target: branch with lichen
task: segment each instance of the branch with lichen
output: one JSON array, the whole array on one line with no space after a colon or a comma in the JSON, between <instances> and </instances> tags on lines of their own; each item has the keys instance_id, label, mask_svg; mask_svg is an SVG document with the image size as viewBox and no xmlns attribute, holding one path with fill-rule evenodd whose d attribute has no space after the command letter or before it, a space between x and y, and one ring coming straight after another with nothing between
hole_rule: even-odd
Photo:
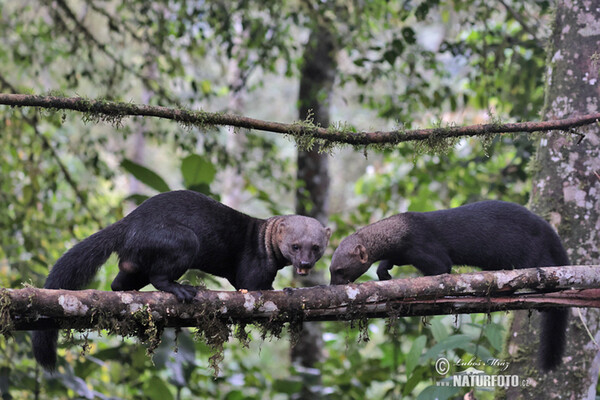
<instances>
[{"instance_id":1,"label":"branch with lichen","mask_svg":"<svg viewBox=\"0 0 600 400\"><path fill-rule=\"evenodd\" d=\"M439 127L427 129L396 130L390 131L355 132L345 124L325 128L303 121L290 124L266 121L237 115L154 106L80 98L15 94L0 94L0 104L16 107L35 107L58 110L70 110L86 113L86 119L93 122L104 121L118 125L123 118L135 116L153 117L173 120L188 126L196 126L200 128L221 125L266 131L294 136L301 143L312 140L322 143L332 143L356 145L394 145L402 142L417 141L432 141L469 136L491 136L503 133L529 133L561 130L569 132L580 126L593 124L600 120L600 112L566 119L534 122L482 124L478 125Z\"/></svg>"},{"instance_id":2,"label":"branch with lichen","mask_svg":"<svg viewBox=\"0 0 600 400\"><path fill-rule=\"evenodd\" d=\"M29 288L14 290L0 289L0 333L9 336L15 330L64 329L81 329L107 330L109 334L137 337L146 344L148 353L152 353L160 343L163 330L168 327L194 327L196 339L205 341L215 353L208 359L217 376L223 355L223 347L232 335L245 345L250 341L246 326L250 323L261 329L263 340L267 335L279 338L286 324L292 341L300 334L303 321L358 321L362 337L368 337L366 321L370 318L387 318L391 320L405 316L477 313L523 309L541 309L559 307L600 307L600 265L541 268L461 274L451 274L357 284L246 292L200 290L191 303L179 303L173 294L162 292L108 292L93 290L73 291Z\"/></svg>"},{"instance_id":3,"label":"branch with lichen","mask_svg":"<svg viewBox=\"0 0 600 400\"><path fill-rule=\"evenodd\" d=\"M200 290L192 303L179 303L172 294L161 292L109 292L93 290L72 291L29 288L14 290L3 289L0 293L0 316L4 333L14 330L28 330L58 328L95 329L99 327L110 329L125 323L143 309L158 327L198 327L199 321L218 321L225 324L270 323L284 324L301 321L346 320L371 318L469 313L484 313L520 309L540 309L552 307L600 307L600 267L592 265L525 269L521 270L491 271L462 274L451 274L357 284L246 292Z\"/></svg>"}]
</instances>

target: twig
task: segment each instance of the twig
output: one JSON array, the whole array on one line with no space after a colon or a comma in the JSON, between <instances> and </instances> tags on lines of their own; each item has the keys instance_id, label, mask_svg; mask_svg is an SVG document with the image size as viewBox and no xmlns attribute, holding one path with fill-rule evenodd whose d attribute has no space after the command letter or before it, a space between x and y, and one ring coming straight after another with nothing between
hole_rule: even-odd
<instances>
[{"instance_id":1,"label":"twig","mask_svg":"<svg viewBox=\"0 0 600 400\"><path fill-rule=\"evenodd\" d=\"M503 0L498 0L504 7L513 17L521 26L525 32L529 33L538 44L538 46L543 47L543 43L538 38L536 34L527 24L520 14L518 13Z\"/></svg>"},{"instance_id":2,"label":"twig","mask_svg":"<svg viewBox=\"0 0 600 400\"><path fill-rule=\"evenodd\" d=\"M588 335L588 336L595 346L598 352L599 350L600 352L600 346L589 329L587 322L584 318L581 312L581 308L577 308L577 312L580 319Z\"/></svg>"}]
</instances>

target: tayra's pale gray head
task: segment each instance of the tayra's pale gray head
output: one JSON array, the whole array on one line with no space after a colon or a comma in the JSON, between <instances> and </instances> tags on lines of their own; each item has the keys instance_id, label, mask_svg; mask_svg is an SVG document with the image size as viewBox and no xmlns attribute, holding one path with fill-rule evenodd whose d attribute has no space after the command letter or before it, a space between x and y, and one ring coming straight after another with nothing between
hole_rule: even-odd
<instances>
[{"instance_id":1,"label":"tayra's pale gray head","mask_svg":"<svg viewBox=\"0 0 600 400\"><path fill-rule=\"evenodd\" d=\"M331 235L331 229L322 226L320 222L313 218L297 215L287 216L278 224L277 230L279 249L284 258L292 264L299 275L307 275L324 253Z\"/></svg>"},{"instance_id":2,"label":"tayra's pale gray head","mask_svg":"<svg viewBox=\"0 0 600 400\"><path fill-rule=\"evenodd\" d=\"M352 234L343 240L333 254L330 270L331 278L330 285L345 284L353 282L364 273L366 272L374 261L369 259L369 255L366 248L357 234Z\"/></svg>"}]
</instances>

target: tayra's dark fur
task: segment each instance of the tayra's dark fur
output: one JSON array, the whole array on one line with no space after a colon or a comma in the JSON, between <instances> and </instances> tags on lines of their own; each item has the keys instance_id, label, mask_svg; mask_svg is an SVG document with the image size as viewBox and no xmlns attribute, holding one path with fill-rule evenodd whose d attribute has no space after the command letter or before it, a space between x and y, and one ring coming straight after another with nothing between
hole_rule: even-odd
<instances>
[{"instance_id":1,"label":"tayra's dark fur","mask_svg":"<svg viewBox=\"0 0 600 400\"><path fill-rule=\"evenodd\" d=\"M479 267L486 270L514 269L569 265L569 260L558 236L548 223L522 206L502 201L483 201L451 209L420 213L408 212L396 215L369 225L344 239L334 253L330 268L332 285L352 282L364 273L375 262L381 260L377 272L380 281L390 279L389 270L395 265L413 265L426 275L450 273L452 265L467 265ZM568 309L553 309L542 312L540 363L542 369L551 370L560 364L566 341Z\"/></svg>"},{"instance_id":2,"label":"tayra's dark fur","mask_svg":"<svg viewBox=\"0 0 600 400\"><path fill-rule=\"evenodd\" d=\"M226 279L237 289L264 290L272 289L272 284L279 269L292 263L300 274L307 274L324 252L331 232L313 218L295 215L273 217L265 220L250 217L201 194L190 191L175 191L160 194L149 199L124 218L83 240L61 256L50 272L43 288L56 289L81 289L90 282L100 267L114 251L118 254L120 271L110 286L117 291L138 290L150 283L157 289L172 293L181 301L192 301L198 288L175 282L189 269L198 269ZM45 369L55 369L58 330L35 331L32 336L34 356Z\"/></svg>"}]
</instances>

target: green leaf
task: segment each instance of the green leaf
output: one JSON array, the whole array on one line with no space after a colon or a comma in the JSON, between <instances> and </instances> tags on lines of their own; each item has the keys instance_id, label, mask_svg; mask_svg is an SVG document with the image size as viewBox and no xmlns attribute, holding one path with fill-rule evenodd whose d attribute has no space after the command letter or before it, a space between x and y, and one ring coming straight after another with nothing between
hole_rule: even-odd
<instances>
[{"instance_id":1,"label":"green leaf","mask_svg":"<svg viewBox=\"0 0 600 400\"><path fill-rule=\"evenodd\" d=\"M431 326L430 329L436 342L440 342L447 338L449 334L447 329L445 325L441 322L439 318L432 318L430 322Z\"/></svg>"},{"instance_id":2,"label":"green leaf","mask_svg":"<svg viewBox=\"0 0 600 400\"><path fill-rule=\"evenodd\" d=\"M189 190L195 191L206 195L212 195L209 184L202 183L201 184L197 184L188 186L185 187Z\"/></svg>"},{"instance_id":3,"label":"green leaf","mask_svg":"<svg viewBox=\"0 0 600 400\"><path fill-rule=\"evenodd\" d=\"M223 398L226 400L243 400L249 398L240 390L236 390L238 389L231 391Z\"/></svg>"},{"instance_id":4,"label":"green leaf","mask_svg":"<svg viewBox=\"0 0 600 400\"><path fill-rule=\"evenodd\" d=\"M492 347L498 351L502 351L503 345L504 328L500 325L495 323L490 323L485 325L484 329L485 335L492 346Z\"/></svg>"},{"instance_id":5,"label":"green leaf","mask_svg":"<svg viewBox=\"0 0 600 400\"><path fill-rule=\"evenodd\" d=\"M405 384L401 389L404 396L407 396L412 393L412 392L417 385L423 381L431 379L431 370L428 368L424 368L424 365L420 365L415 368L413 372L408 378Z\"/></svg>"},{"instance_id":6,"label":"green leaf","mask_svg":"<svg viewBox=\"0 0 600 400\"><path fill-rule=\"evenodd\" d=\"M302 384L299 380L285 379L276 379L273 384L273 388L276 392L281 393L292 395L300 392L302 388Z\"/></svg>"},{"instance_id":7,"label":"green leaf","mask_svg":"<svg viewBox=\"0 0 600 400\"><path fill-rule=\"evenodd\" d=\"M138 206L150 197L150 196L145 195L141 194L133 194L124 199L127 201L131 201L138 205Z\"/></svg>"},{"instance_id":8,"label":"green leaf","mask_svg":"<svg viewBox=\"0 0 600 400\"><path fill-rule=\"evenodd\" d=\"M417 19L417 21L422 21L426 18L428 13L429 13L430 7L428 6L430 5L425 2L423 2L416 8L415 15Z\"/></svg>"},{"instance_id":9,"label":"green leaf","mask_svg":"<svg viewBox=\"0 0 600 400\"><path fill-rule=\"evenodd\" d=\"M430 400L428 399L444 400L452 398L461 390L457 387L447 386L430 386L426 388L418 395L417 400Z\"/></svg>"},{"instance_id":10,"label":"green leaf","mask_svg":"<svg viewBox=\"0 0 600 400\"><path fill-rule=\"evenodd\" d=\"M210 94L211 92L211 82L207 80L203 80L202 82L201 80L201 87L203 94Z\"/></svg>"},{"instance_id":11,"label":"green leaf","mask_svg":"<svg viewBox=\"0 0 600 400\"><path fill-rule=\"evenodd\" d=\"M455 334L457 335L452 335L442 341L438 343L429 350L422 356L421 361L423 362L440 356L444 352L449 350L460 349L464 349L472 342L472 338L470 336L462 334Z\"/></svg>"},{"instance_id":12,"label":"green leaf","mask_svg":"<svg viewBox=\"0 0 600 400\"><path fill-rule=\"evenodd\" d=\"M415 339L412 346L410 350L406 357L406 375L409 376L412 372L419 362L420 356L425 346L426 342L426 336L422 335Z\"/></svg>"},{"instance_id":13,"label":"green leaf","mask_svg":"<svg viewBox=\"0 0 600 400\"><path fill-rule=\"evenodd\" d=\"M404 39L407 43L412 45L416 43L416 37L415 33L413 29L409 27L406 27L402 29L402 35Z\"/></svg>"},{"instance_id":14,"label":"green leaf","mask_svg":"<svg viewBox=\"0 0 600 400\"><path fill-rule=\"evenodd\" d=\"M213 181L217 171L212 163L204 157L193 153L182 160L181 169L182 174L186 188L190 188L194 186L199 186L203 184L208 185Z\"/></svg>"},{"instance_id":15,"label":"green leaf","mask_svg":"<svg viewBox=\"0 0 600 400\"><path fill-rule=\"evenodd\" d=\"M493 357L490 351L485 347L481 345L477 345L476 343L468 343L464 348L467 352L475 356L479 359L484 360L492 359Z\"/></svg>"},{"instance_id":16,"label":"green leaf","mask_svg":"<svg viewBox=\"0 0 600 400\"><path fill-rule=\"evenodd\" d=\"M131 174L137 179L141 182L150 187L160 192L165 192L170 191L170 189L166 182L155 172L133 161L128 159L124 159L121 163L121 167Z\"/></svg>"},{"instance_id":17,"label":"green leaf","mask_svg":"<svg viewBox=\"0 0 600 400\"><path fill-rule=\"evenodd\" d=\"M404 50L405 46L402 40L395 38L392 42L392 48L396 51L397 55L401 55Z\"/></svg>"},{"instance_id":18,"label":"green leaf","mask_svg":"<svg viewBox=\"0 0 600 400\"><path fill-rule=\"evenodd\" d=\"M394 50L388 50L383 54L383 58L391 65L393 65L398 55L396 51Z\"/></svg>"},{"instance_id":19,"label":"green leaf","mask_svg":"<svg viewBox=\"0 0 600 400\"><path fill-rule=\"evenodd\" d=\"M167 400L174 399L173 393L169 389L166 383L162 380L157 377L152 378L154 379L149 379L144 382L144 394L149 398L155 400Z\"/></svg>"}]
</instances>

